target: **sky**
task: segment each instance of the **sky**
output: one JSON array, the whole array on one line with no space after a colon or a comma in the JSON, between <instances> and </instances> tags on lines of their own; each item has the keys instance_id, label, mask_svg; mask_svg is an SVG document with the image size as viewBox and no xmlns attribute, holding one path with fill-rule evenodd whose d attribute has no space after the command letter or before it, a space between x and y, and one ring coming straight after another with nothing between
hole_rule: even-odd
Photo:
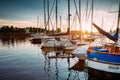
<instances>
[{"instance_id":1,"label":"sky","mask_svg":"<svg viewBox=\"0 0 120 80\"><path fill-rule=\"evenodd\" d=\"M39 16L39 27L44 27L44 3L43 5L44 0L0 0L0 26L7 25L11 26L24 27L28 27L32 26L36 27L37 25L37 16ZM117 12L113 13L108 13L111 12L118 11L118 4L119 0L94 0L94 11L93 16L94 14L93 21L100 26L102 25L102 21L103 19L103 24L105 29L111 29L110 27L116 26L117 18ZM68 9L67 6L68 5L67 2L69 0L58 0L58 26L60 26L60 21L59 17L61 16L62 22L62 30L66 30L68 22L67 9ZM88 12L87 14L88 18L84 17L86 16L86 8L87 0L81 0L81 16L82 28L85 29L90 30L90 27L91 19L89 15L89 10L91 5L91 1L93 0L88 0ZM70 7L71 19L71 29L79 29L79 22L78 24L77 18L75 18L76 20L73 21L73 19L75 16L76 9L75 7L74 0L70 0ZM51 19L50 22L51 26L49 27L53 28L55 25L55 6L54 1L56 0L49 0L49 10L51 11L53 3L54 4L52 12L50 18ZM76 0L77 8L78 10L78 1L80 0ZM46 6L47 8L47 5Z\"/></svg>"}]
</instances>

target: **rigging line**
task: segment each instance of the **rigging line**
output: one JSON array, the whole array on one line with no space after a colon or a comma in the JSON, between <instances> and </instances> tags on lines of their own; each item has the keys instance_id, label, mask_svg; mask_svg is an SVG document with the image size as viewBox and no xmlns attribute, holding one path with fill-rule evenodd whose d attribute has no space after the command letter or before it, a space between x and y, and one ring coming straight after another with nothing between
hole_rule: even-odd
<instances>
[{"instance_id":1,"label":"rigging line","mask_svg":"<svg viewBox=\"0 0 120 80\"><path fill-rule=\"evenodd\" d=\"M90 9L88 15L86 17L86 22L88 22L90 15L90 14L92 10L92 6L91 4Z\"/></svg>"},{"instance_id":2,"label":"rigging line","mask_svg":"<svg viewBox=\"0 0 120 80\"><path fill-rule=\"evenodd\" d=\"M65 25L64 27L63 23L61 19L61 24L63 27L62 26L63 30L65 30Z\"/></svg>"},{"instance_id":3,"label":"rigging line","mask_svg":"<svg viewBox=\"0 0 120 80\"><path fill-rule=\"evenodd\" d=\"M87 21L88 23L89 18L92 13L92 6L91 4L90 8L87 18L86 22ZM92 2L91 3L92 5Z\"/></svg>"},{"instance_id":4,"label":"rigging line","mask_svg":"<svg viewBox=\"0 0 120 80\"><path fill-rule=\"evenodd\" d=\"M61 19L61 31L63 27L64 29L62 30L65 30L65 26L63 25L62 18Z\"/></svg>"},{"instance_id":5,"label":"rigging line","mask_svg":"<svg viewBox=\"0 0 120 80\"><path fill-rule=\"evenodd\" d=\"M76 1L74 0L75 7L76 9L76 13L78 17L79 24L81 24L80 19L78 12L77 5L76 6ZM81 26L80 29L82 32Z\"/></svg>"},{"instance_id":6,"label":"rigging line","mask_svg":"<svg viewBox=\"0 0 120 80\"><path fill-rule=\"evenodd\" d=\"M74 22L76 18L76 11L75 14L73 18L73 23L72 21L71 29L72 29Z\"/></svg>"},{"instance_id":7,"label":"rigging line","mask_svg":"<svg viewBox=\"0 0 120 80\"><path fill-rule=\"evenodd\" d=\"M88 14L87 16L88 12L88 0L87 0L86 7L86 20L87 22L87 18Z\"/></svg>"},{"instance_id":8,"label":"rigging line","mask_svg":"<svg viewBox=\"0 0 120 80\"><path fill-rule=\"evenodd\" d=\"M52 7L50 11L50 14L49 14L46 26L48 25L50 17L52 13L55 2L55 0L54 1Z\"/></svg>"},{"instance_id":9,"label":"rigging line","mask_svg":"<svg viewBox=\"0 0 120 80\"><path fill-rule=\"evenodd\" d=\"M83 18L85 18L85 14L86 10L84 10L82 20L86 20Z\"/></svg>"},{"instance_id":10,"label":"rigging line","mask_svg":"<svg viewBox=\"0 0 120 80\"><path fill-rule=\"evenodd\" d=\"M92 6L91 4L87 17L86 18L87 23L88 22L90 15L91 13L92 15ZM92 4L92 0L91 3Z\"/></svg>"},{"instance_id":11,"label":"rigging line","mask_svg":"<svg viewBox=\"0 0 120 80\"><path fill-rule=\"evenodd\" d=\"M50 22L53 29L54 27L54 26L50 17Z\"/></svg>"},{"instance_id":12,"label":"rigging line","mask_svg":"<svg viewBox=\"0 0 120 80\"><path fill-rule=\"evenodd\" d=\"M85 20L86 11L87 10L83 9L83 13L80 13L84 15L82 16L81 17L82 22L84 20ZM81 5L82 7L82 4Z\"/></svg>"},{"instance_id":13,"label":"rigging line","mask_svg":"<svg viewBox=\"0 0 120 80\"><path fill-rule=\"evenodd\" d=\"M112 30L114 27L117 16L116 14L111 28ZM116 13L117 14L117 13Z\"/></svg>"},{"instance_id":14,"label":"rigging line","mask_svg":"<svg viewBox=\"0 0 120 80\"><path fill-rule=\"evenodd\" d=\"M61 23L61 24L63 27L62 26L63 30L65 30L65 26L62 24L62 20Z\"/></svg>"},{"instance_id":15,"label":"rigging line","mask_svg":"<svg viewBox=\"0 0 120 80\"><path fill-rule=\"evenodd\" d=\"M77 16L78 16L78 18L79 20L78 11L76 3L76 0L74 0L75 7Z\"/></svg>"}]
</instances>

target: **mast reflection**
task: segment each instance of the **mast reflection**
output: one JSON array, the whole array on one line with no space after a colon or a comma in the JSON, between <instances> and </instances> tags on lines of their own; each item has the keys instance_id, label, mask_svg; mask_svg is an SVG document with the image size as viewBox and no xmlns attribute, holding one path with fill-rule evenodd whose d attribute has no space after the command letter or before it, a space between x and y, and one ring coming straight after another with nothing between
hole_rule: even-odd
<instances>
[{"instance_id":1,"label":"mast reflection","mask_svg":"<svg viewBox=\"0 0 120 80\"><path fill-rule=\"evenodd\" d=\"M25 43L29 36L27 35L14 34L10 33L12 34L0 34L0 41L1 41L3 46L7 46L5 45L9 46L11 45L14 46L16 44L21 43Z\"/></svg>"},{"instance_id":2,"label":"mast reflection","mask_svg":"<svg viewBox=\"0 0 120 80\"><path fill-rule=\"evenodd\" d=\"M53 80L59 80L62 78L60 77L64 75L65 77L66 74L65 75L62 73L66 73L66 72L60 72L62 71L61 68L62 66L66 66L64 67L68 69L67 71L69 71L67 73L66 79L67 80L76 79L81 80L79 79L84 80L80 78L82 77L79 76L81 72L80 71L70 70L71 64L71 59L75 59L73 57L72 58L70 54L66 54L66 55L64 54L66 53L58 53L53 51L51 52L43 52L44 58L45 59L44 62L44 71L47 78L47 80L53 79L51 80L55 79ZM60 64L63 63L58 61L62 61L60 60L64 61L65 64ZM63 58L63 54L65 55L64 57ZM62 56L60 56L61 54ZM84 75L83 73L82 75ZM64 77L63 79L65 79Z\"/></svg>"}]
</instances>

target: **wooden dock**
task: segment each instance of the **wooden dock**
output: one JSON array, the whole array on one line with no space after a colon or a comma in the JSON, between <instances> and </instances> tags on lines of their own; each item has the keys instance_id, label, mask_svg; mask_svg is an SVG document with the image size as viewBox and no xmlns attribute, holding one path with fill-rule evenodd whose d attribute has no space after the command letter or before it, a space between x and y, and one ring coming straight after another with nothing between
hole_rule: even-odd
<instances>
[{"instance_id":1,"label":"wooden dock","mask_svg":"<svg viewBox=\"0 0 120 80\"><path fill-rule=\"evenodd\" d=\"M62 54L58 55L49 56L47 57L51 59L54 58L74 58L76 56L64 54Z\"/></svg>"}]
</instances>

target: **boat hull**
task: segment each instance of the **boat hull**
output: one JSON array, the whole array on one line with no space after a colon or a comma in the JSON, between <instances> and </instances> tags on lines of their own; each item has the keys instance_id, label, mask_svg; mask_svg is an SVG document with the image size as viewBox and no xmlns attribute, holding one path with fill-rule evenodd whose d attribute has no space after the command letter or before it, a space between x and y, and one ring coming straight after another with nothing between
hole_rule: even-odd
<instances>
[{"instance_id":1,"label":"boat hull","mask_svg":"<svg viewBox=\"0 0 120 80\"><path fill-rule=\"evenodd\" d=\"M103 71L89 67L88 68L88 73L89 75L88 80L120 80L120 74L118 73L112 73Z\"/></svg>"},{"instance_id":2,"label":"boat hull","mask_svg":"<svg viewBox=\"0 0 120 80\"><path fill-rule=\"evenodd\" d=\"M40 38L36 38L29 40L33 43L41 43L42 42Z\"/></svg>"},{"instance_id":3,"label":"boat hull","mask_svg":"<svg viewBox=\"0 0 120 80\"><path fill-rule=\"evenodd\" d=\"M88 59L92 59L93 60L94 59L105 62L116 63L120 63L120 54L114 54L106 52L87 52L87 57Z\"/></svg>"},{"instance_id":4,"label":"boat hull","mask_svg":"<svg viewBox=\"0 0 120 80\"><path fill-rule=\"evenodd\" d=\"M71 54L73 50L74 50L79 46L73 46L75 45L71 46L68 46L64 47L64 52L70 54Z\"/></svg>"},{"instance_id":5,"label":"boat hull","mask_svg":"<svg viewBox=\"0 0 120 80\"><path fill-rule=\"evenodd\" d=\"M110 64L103 62L96 61L87 59L86 62L88 70L89 78L89 80L120 80L120 64Z\"/></svg>"}]
</instances>

